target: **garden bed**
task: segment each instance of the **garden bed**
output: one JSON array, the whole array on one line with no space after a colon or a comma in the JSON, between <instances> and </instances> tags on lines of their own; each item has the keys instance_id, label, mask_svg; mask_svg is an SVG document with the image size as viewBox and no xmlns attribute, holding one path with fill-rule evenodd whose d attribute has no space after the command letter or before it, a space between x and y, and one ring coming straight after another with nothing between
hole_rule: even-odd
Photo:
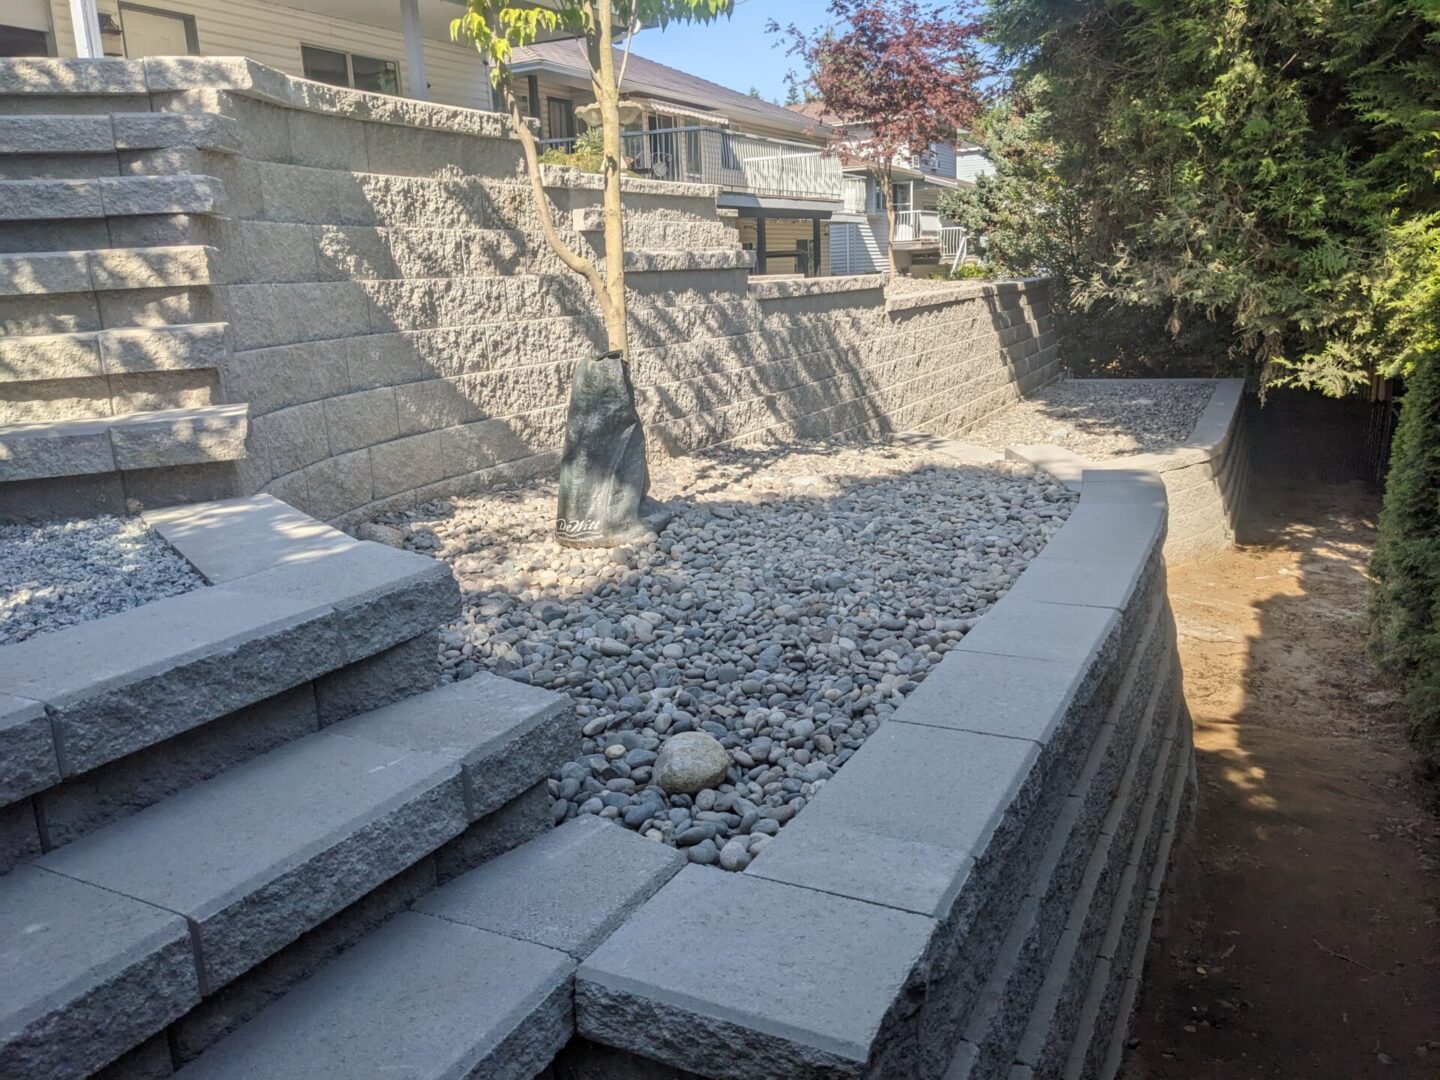
<instances>
[{"instance_id":1,"label":"garden bed","mask_svg":"<svg viewBox=\"0 0 1440 1080\"><path fill-rule=\"evenodd\" d=\"M205 582L192 566L139 518L104 516L84 520L0 526L0 645L16 644L31 637L120 612L200 587Z\"/></svg>"},{"instance_id":2,"label":"garden bed","mask_svg":"<svg viewBox=\"0 0 1440 1080\"><path fill-rule=\"evenodd\" d=\"M1066 379L1048 385L964 433L964 442L1000 450L1017 445L1049 444L1061 446L1090 461L1101 461L1133 455L1160 452L1187 442L1213 396L1216 382L1199 380L1101 380Z\"/></svg>"},{"instance_id":3,"label":"garden bed","mask_svg":"<svg viewBox=\"0 0 1440 1080\"><path fill-rule=\"evenodd\" d=\"M653 839L686 848L692 861L740 869L825 783L1010 586L1068 516L1074 497L1062 484L1024 465L965 465L929 447L825 444L766 451L724 452L666 462L654 488L675 516L657 537L611 551L562 550L550 537L555 491L542 485L431 504L390 520L408 546L448 561L464 592L464 619L442 632L443 678L459 680L483 669L572 695L583 727L583 754L552 777L556 822L584 813L615 819ZM669 793L651 782L666 740L688 730L710 733L730 756L724 780L691 796Z\"/></svg>"}]
</instances>

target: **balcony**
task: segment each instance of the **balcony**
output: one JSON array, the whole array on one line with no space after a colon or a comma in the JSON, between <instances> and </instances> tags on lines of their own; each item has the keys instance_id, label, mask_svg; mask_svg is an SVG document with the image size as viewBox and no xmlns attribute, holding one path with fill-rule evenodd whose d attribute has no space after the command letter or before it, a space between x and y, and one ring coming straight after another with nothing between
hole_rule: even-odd
<instances>
[{"instance_id":1,"label":"balcony","mask_svg":"<svg viewBox=\"0 0 1440 1080\"><path fill-rule=\"evenodd\" d=\"M946 223L937 211L919 210L903 210L896 213L894 240L896 244L907 244L913 247L938 246L942 256L952 258L960 252L965 239L965 230L959 226Z\"/></svg>"},{"instance_id":2,"label":"balcony","mask_svg":"<svg viewBox=\"0 0 1440 1080\"><path fill-rule=\"evenodd\" d=\"M724 191L766 198L841 202L842 176L839 162L814 145L775 140L712 127L686 126L625 133L621 145L627 171L658 180L715 184ZM574 138L541 140L541 150L574 151Z\"/></svg>"}]
</instances>

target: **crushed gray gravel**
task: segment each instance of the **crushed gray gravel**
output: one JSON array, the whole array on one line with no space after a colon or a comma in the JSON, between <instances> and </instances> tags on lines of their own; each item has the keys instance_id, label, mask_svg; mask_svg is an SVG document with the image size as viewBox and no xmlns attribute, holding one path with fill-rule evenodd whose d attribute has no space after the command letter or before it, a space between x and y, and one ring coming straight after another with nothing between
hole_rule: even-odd
<instances>
[{"instance_id":1,"label":"crushed gray gravel","mask_svg":"<svg viewBox=\"0 0 1440 1080\"><path fill-rule=\"evenodd\" d=\"M1067 379L1053 383L956 437L959 441L999 450L1008 446L1043 443L1059 445L1094 461L1168 449L1187 439L1215 391L1212 384L1159 380L1101 380Z\"/></svg>"},{"instance_id":2,"label":"crushed gray gravel","mask_svg":"<svg viewBox=\"0 0 1440 1080\"><path fill-rule=\"evenodd\" d=\"M1069 514L1075 496L1048 477L1016 464L962 465L920 446L814 444L773 451L726 452L665 462L656 469L655 492L676 515L659 535L612 551L564 550L551 540L552 484L446 501L391 518L407 547L448 560L464 592L464 619L441 633L443 679L461 679L485 670L571 695L583 726L582 754L551 777L555 821L593 813L685 850L691 860L739 871L806 803L1006 590ZM729 758L720 782L687 795L652 782L668 768L660 750L682 731L713 737ZM702 760L685 767L687 775L705 775Z\"/></svg>"},{"instance_id":3,"label":"crushed gray gravel","mask_svg":"<svg viewBox=\"0 0 1440 1080\"><path fill-rule=\"evenodd\" d=\"M92 519L36 524L0 525L0 646L19 643L32 637L133 608L152 601L187 592L205 584L193 567L139 519L107 516Z\"/></svg>"}]
</instances>

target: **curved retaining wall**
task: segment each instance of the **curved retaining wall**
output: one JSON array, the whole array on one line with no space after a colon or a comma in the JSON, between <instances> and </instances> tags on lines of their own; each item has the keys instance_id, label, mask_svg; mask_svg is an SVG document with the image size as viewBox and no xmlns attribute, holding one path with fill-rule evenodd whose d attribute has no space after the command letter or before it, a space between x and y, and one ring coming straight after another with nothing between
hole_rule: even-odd
<instances>
[{"instance_id":1,"label":"curved retaining wall","mask_svg":"<svg viewBox=\"0 0 1440 1080\"><path fill-rule=\"evenodd\" d=\"M577 974L576 1025L583 1039L629 1052L628 1075L645 1075L646 1061L714 1077L1109 1077L1118 1069L1169 852L1194 796L1193 752L1164 572L1166 489L1154 474L1133 470L1085 470L1074 514L1008 593L742 875L694 865L682 869L582 964ZM568 1076L601 1075L571 1064Z\"/></svg>"},{"instance_id":2,"label":"curved retaining wall","mask_svg":"<svg viewBox=\"0 0 1440 1080\"><path fill-rule=\"evenodd\" d=\"M192 58L134 60L21 60L0 62L0 114L63 114L109 129L112 114L167 114L185 137L159 150L114 149L92 161L90 144L53 124L42 140L50 149L15 166L64 177L81 167L159 178L162 188L204 188L206 209L127 221L125 243L204 246L211 273L191 290L208 323L228 325L219 354L206 360L219 374L213 402L248 406L246 457L189 477L168 473L136 499L146 506L262 491L327 522L348 527L384 509L554 471L572 365L602 347L603 325L584 284L544 244L518 147L501 116L307 83L243 59ZM966 286L921 300L887 304L879 276L752 284L736 230L717 212L715 186L632 179L625 181L633 382L654 452L680 455L708 445L917 430L951 434L1053 378L1059 369L1046 284L1033 281ZM560 230L576 251L601 256L600 178L550 167L546 188ZM11 242L17 252L107 247L107 219L69 221L59 187L26 195L53 202L43 229L26 229ZM33 419L50 419L41 389L16 390Z\"/></svg>"},{"instance_id":3,"label":"curved retaining wall","mask_svg":"<svg viewBox=\"0 0 1440 1080\"><path fill-rule=\"evenodd\" d=\"M1216 382L1214 393L1187 440L1166 451L1123 458L1112 463L1128 469L1153 472L1163 480L1169 504L1169 520L1164 556L1173 563L1187 561L1225 550L1234 544L1236 523L1244 501L1249 472L1250 447L1244 423L1243 397L1245 384L1243 379L1165 381ZM1051 443L1007 447L1006 456L1044 468L1077 490L1084 470L1103 467ZM1124 380L1128 386L1140 381Z\"/></svg>"}]
</instances>

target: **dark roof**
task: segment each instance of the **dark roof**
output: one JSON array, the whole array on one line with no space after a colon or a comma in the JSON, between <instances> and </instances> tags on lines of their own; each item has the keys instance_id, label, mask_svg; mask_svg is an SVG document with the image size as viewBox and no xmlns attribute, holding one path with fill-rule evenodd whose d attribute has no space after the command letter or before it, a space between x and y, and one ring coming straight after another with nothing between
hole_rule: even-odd
<instances>
[{"instance_id":1,"label":"dark roof","mask_svg":"<svg viewBox=\"0 0 1440 1080\"><path fill-rule=\"evenodd\" d=\"M789 109L689 74L641 56L632 51L626 68L624 90L642 92L728 115L750 115L767 122L797 130L811 130L816 126L814 121ZM540 43L515 50L510 64L517 68L535 62L565 68L587 76L590 68L580 39L571 38ZM615 49L617 70L623 50Z\"/></svg>"}]
</instances>

